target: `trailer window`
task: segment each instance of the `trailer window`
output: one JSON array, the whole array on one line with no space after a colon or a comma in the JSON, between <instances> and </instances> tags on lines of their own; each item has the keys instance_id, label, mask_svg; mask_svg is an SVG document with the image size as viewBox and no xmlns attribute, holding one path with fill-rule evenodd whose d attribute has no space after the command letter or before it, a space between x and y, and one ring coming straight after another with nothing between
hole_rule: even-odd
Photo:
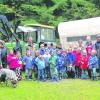
<instances>
[{"instance_id":1,"label":"trailer window","mask_svg":"<svg viewBox=\"0 0 100 100\"><path fill-rule=\"evenodd\" d=\"M86 36L76 36L78 37L74 36L72 37L67 37L66 40L68 42L72 42L80 40L80 39L84 41L86 40ZM89 35L91 36L91 40L96 40L96 35Z\"/></svg>"}]
</instances>

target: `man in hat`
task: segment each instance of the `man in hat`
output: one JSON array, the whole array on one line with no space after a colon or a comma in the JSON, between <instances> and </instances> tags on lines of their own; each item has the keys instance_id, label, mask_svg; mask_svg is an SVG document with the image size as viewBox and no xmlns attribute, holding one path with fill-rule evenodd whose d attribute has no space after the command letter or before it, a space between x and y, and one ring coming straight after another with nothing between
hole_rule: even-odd
<instances>
[{"instance_id":1,"label":"man in hat","mask_svg":"<svg viewBox=\"0 0 100 100\"><path fill-rule=\"evenodd\" d=\"M32 37L28 37L27 44L26 45L26 49L27 49L31 50L33 58L35 55L35 45L34 45Z\"/></svg>"},{"instance_id":2,"label":"man in hat","mask_svg":"<svg viewBox=\"0 0 100 100\"><path fill-rule=\"evenodd\" d=\"M5 45L4 41L0 40L0 57L2 65L3 68L7 68L7 50L5 46L3 45Z\"/></svg>"},{"instance_id":3,"label":"man in hat","mask_svg":"<svg viewBox=\"0 0 100 100\"><path fill-rule=\"evenodd\" d=\"M99 77L100 75L100 35L97 35L96 38L97 40L94 46L94 47L97 52L98 61L99 67L98 65L99 73Z\"/></svg>"}]
</instances>

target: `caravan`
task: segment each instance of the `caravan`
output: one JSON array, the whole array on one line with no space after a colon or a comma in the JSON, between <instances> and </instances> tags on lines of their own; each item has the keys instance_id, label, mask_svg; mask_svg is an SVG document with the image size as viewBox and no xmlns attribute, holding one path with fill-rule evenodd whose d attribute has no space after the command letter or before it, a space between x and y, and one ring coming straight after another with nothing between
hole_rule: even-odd
<instances>
[{"instance_id":1,"label":"caravan","mask_svg":"<svg viewBox=\"0 0 100 100\"><path fill-rule=\"evenodd\" d=\"M60 39L62 46L62 48L66 49L64 48L66 48L68 44L72 43L76 43L78 40L82 39L84 42L87 35L91 36L93 42L94 41L96 40L96 35L100 34L100 17L94 17L96 18L92 18L80 20L65 22L61 22L58 26L58 30Z\"/></svg>"}]
</instances>

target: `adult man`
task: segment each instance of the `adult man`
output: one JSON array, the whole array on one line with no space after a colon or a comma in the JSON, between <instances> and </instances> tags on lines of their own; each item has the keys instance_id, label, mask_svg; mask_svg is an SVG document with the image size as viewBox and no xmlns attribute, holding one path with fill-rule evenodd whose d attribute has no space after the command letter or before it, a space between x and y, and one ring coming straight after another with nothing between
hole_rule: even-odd
<instances>
[{"instance_id":1,"label":"adult man","mask_svg":"<svg viewBox=\"0 0 100 100\"><path fill-rule=\"evenodd\" d=\"M98 67L99 71L99 77L100 75L100 35L97 35L96 39L97 39L96 43L95 43L94 47L97 52L98 61L99 65Z\"/></svg>"},{"instance_id":2,"label":"adult man","mask_svg":"<svg viewBox=\"0 0 100 100\"><path fill-rule=\"evenodd\" d=\"M35 52L34 54L35 50L35 46L34 46L32 37L29 37L26 45L26 49L27 49L31 50L32 54L32 56L35 56Z\"/></svg>"},{"instance_id":3,"label":"adult man","mask_svg":"<svg viewBox=\"0 0 100 100\"><path fill-rule=\"evenodd\" d=\"M7 50L5 46L4 45L4 41L0 40L0 54L2 66L3 68L7 68Z\"/></svg>"},{"instance_id":4,"label":"adult man","mask_svg":"<svg viewBox=\"0 0 100 100\"><path fill-rule=\"evenodd\" d=\"M28 47L33 47L33 44L32 39L33 41L32 37L29 37L26 45Z\"/></svg>"}]
</instances>

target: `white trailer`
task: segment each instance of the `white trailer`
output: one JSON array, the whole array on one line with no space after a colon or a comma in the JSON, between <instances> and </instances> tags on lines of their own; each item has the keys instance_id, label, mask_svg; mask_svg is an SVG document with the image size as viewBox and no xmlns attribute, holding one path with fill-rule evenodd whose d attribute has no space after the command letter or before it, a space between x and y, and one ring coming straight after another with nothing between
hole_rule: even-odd
<instances>
[{"instance_id":1,"label":"white trailer","mask_svg":"<svg viewBox=\"0 0 100 100\"><path fill-rule=\"evenodd\" d=\"M80 20L65 22L61 22L58 26L58 30L61 43L62 44L62 48L67 48L65 47L69 44L67 43L74 43L78 41L80 39L82 39L84 42L87 35L91 36L92 40L95 41L96 39L96 35L100 34L100 17L94 17L96 18L92 18Z\"/></svg>"}]
</instances>

